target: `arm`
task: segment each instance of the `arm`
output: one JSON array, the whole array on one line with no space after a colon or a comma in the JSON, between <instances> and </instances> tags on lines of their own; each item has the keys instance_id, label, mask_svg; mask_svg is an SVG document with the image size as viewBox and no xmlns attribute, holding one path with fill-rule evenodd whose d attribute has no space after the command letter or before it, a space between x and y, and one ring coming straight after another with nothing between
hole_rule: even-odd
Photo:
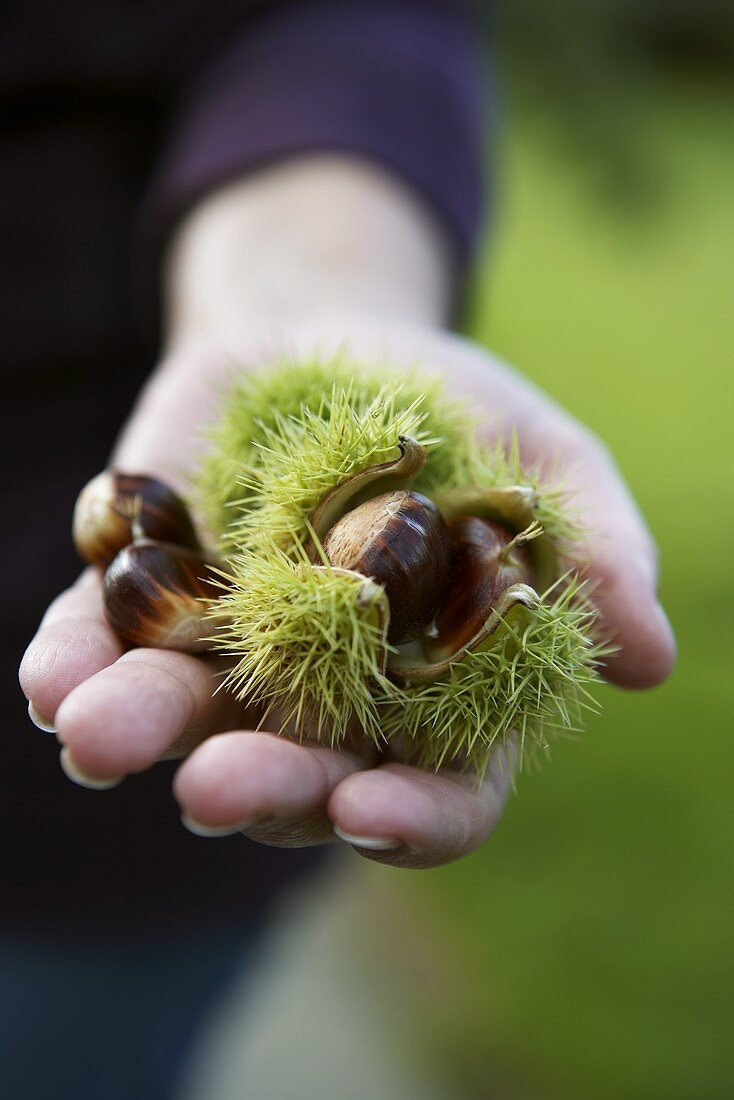
<instances>
[{"instance_id":1,"label":"arm","mask_svg":"<svg viewBox=\"0 0 734 1100\"><path fill-rule=\"evenodd\" d=\"M115 451L114 460L123 467L155 460L160 468L163 449L168 456L162 471L175 481L180 478L182 458L178 437L189 435L196 423L214 413L211 369L226 377L233 357L252 366L323 315L412 324L436 330L447 322L456 289L456 263L452 239L415 191L381 166L345 155L326 154L301 157L263 169L215 192L194 209L174 237L165 262L165 353L139 404L140 417L133 417ZM161 431L176 436L161 446ZM201 356L208 360L214 355L217 361L200 368ZM175 376L182 385L170 385Z\"/></svg>"},{"instance_id":2,"label":"arm","mask_svg":"<svg viewBox=\"0 0 734 1100\"><path fill-rule=\"evenodd\" d=\"M446 373L448 386L486 411L487 434L500 411L518 427L526 458L559 456L575 473L576 486L596 532L586 549L606 626L621 647L606 670L609 680L632 688L655 684L666 676L674 657L673 637L655 597L655 548L604 446L540 391L486 352L444 331L455 280L451 249L441 226L411 190L369 163L333 156L293 160L241 181L212 196L192 212L173 241L168 264L168 354L146 388L115 452L119 464L175 477L192 459L191 433L213 410L213 384L227 373L234 356L244 369L265 364L280 349L325 352L346 341L359 357L387 355L397 368L415 363ZM509 769L495 769L479 791L465 776L423 773L395 761L375 767L356 753L297 744L252 730L252 717L220 693L212 699L214 661L165 651L135 650L124 654L102 617L98 578L89 572L51 607L24 660L21 683L38 711L56 724L68 773L84 782L103 783L148 767L167 753L198 744L176 774L175 792L193 829L231 832L238 828L265 843L299 845L333 839L335 830L371 858L401 866L426 867L459 857L483 841L498 821L507 791Z\"/></svg>"}]
</instances>

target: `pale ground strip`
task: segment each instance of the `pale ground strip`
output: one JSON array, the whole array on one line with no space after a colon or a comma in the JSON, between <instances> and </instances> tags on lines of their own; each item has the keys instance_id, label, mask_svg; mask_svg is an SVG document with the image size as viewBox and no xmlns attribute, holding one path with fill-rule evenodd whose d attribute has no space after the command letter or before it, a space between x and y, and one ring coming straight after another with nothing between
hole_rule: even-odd
<instances>
[{"instance_id":1,"label":"pale ground strip","mask_svg":"<svg viewBox=\"0 0 734 1100\"><path fill-rule=\"evenodd\" d=\"M415 1051L401 1039L401 1014L408 1006L400 985L411 986L418 997L436 993L423 987L426 963L432 971L431 950L412 957L410 947L393 941L381 951L380 938L402 924L379 877L396 873L389 870L358 865L346 856L331 873L285 898L278 918L262 948L257 972L248 971L216 1014L194 1060L182 1100L455 1100L455 1094L436 1081L430 1067L419 1067ZM437 975L429 974L431 986Z\"/></svg>"}]
</instances>

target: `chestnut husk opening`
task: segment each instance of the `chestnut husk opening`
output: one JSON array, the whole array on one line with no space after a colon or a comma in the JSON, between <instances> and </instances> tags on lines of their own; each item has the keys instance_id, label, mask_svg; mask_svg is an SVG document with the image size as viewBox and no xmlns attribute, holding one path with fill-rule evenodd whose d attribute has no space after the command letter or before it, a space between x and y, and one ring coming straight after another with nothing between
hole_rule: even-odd
<instances>
[{"instance_id":1,"label":"chestnut husk opening","mask_svg":"<svg viewBox=\"0 0 734 1100\"><path fill-rule=\"evenodd\" d=\"M523 584L533 585L534 578L532 565L527 549L521 545L511 546L516 536L505 527L488 519L475 516L458 516L448 525L451 560L450 581L430 636L425 640L424 647L428 660L439 661L463 649L480 632L503 593L514 585Z\"/></svg>"}]
</instances>

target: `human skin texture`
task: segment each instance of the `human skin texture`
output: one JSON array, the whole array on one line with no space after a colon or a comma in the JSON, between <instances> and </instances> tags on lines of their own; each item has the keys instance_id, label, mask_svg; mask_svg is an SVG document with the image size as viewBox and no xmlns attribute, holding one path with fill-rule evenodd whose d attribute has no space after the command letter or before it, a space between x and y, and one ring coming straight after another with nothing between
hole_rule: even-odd
<instances>
[{"instance_id":1,"label":"human skin texture","mask_svg":"<svg viewBox=\"0 0 734 1100\"><path fill-rule=\"evenodd\" d=\"M673 634L656 596L657 554L646 526L605 445L523 376L480 347L446 330L456 283L453 251L442 227L416 194L385 171L369 163L338 154L298 158L263 170L213 193L189 214L172 242L167 261L167 346L113 452L111 461L122 470L152 474L182 490L202 448L201 427L216 415L220 389L236 371L262 370L279 357L347 352L358 363L389 363L397 372L417 367L443 377L447 394L464 399L477 417L478 433L488 441L517 430L523 460L562 472L589 533L578 551L594 590L602 630L619 649L605 660L604 679L623 688L650 688L666 678L676 658ZM356 746L337 751L255 730L259 715L223 692L215 694L220 658L141 648L126 651L104 619L99 571L89 568L49 608L23 660L19 678L36 720L56 729L65 774L85 786L108 787L166 757L184 757L173 782L185 825L203 836L241 832L268 845L301 846L342 840L371 860L402 867L435 867L472 851L488 837L499 819L511 784L511 751L498 753L482 784L450 769L434 774Z\"/></svg>"}]
</instances>

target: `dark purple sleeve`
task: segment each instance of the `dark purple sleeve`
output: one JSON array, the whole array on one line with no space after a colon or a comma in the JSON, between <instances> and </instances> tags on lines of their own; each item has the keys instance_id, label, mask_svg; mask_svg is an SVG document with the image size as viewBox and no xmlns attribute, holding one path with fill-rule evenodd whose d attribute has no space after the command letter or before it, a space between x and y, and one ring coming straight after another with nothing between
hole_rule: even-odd
<instances>
[{"instance_id":1,"label":"dark purple sleeve","mask_svg":"<svg viewBox=\"0 0 734 1100\"><path fill-rule=\"evenodd\" d=\"M185 92L148 200L145 220L159 252L177 219L204 193L252 168L302 152L341 150L372 158L398 174L422 195L449 229L462 267L471 253L480 223L482 199L480 120L481 88L480 50L468 4L437 0L312 0L308 3L271 5L230 38L225 47L207 60Z\"/></svg>"}]
</instances>

